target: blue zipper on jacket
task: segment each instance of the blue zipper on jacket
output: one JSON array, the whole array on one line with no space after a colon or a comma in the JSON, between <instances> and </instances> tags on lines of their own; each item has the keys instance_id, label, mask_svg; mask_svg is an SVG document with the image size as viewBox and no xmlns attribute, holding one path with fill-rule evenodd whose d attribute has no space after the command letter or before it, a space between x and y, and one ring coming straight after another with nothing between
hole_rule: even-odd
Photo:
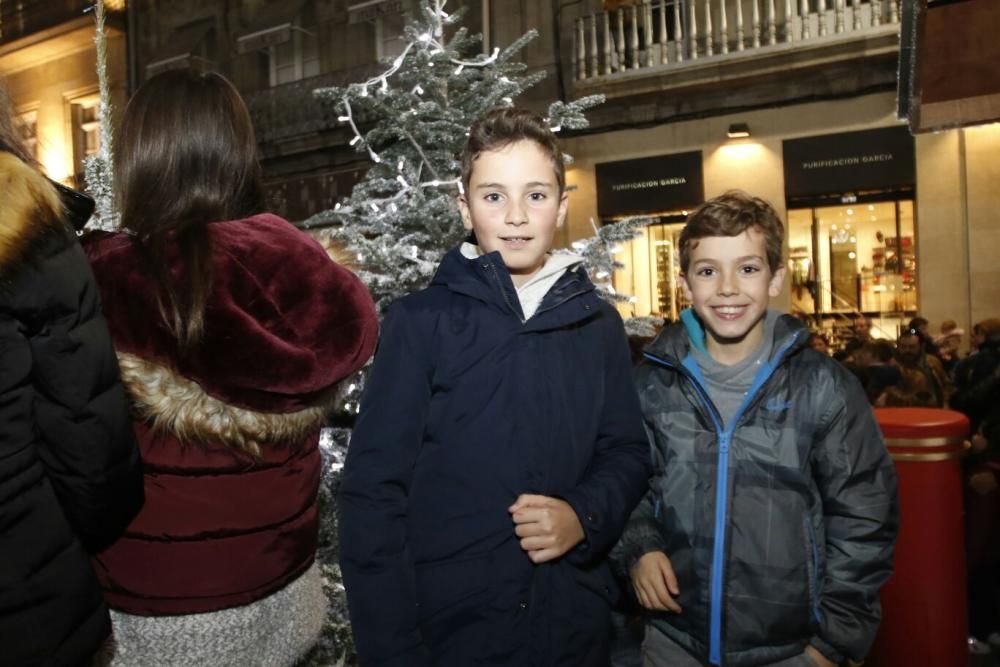
<instances>
[{"instance_id":1,"label":"blue zipper on jacket","mask_svg":"<svg viewBox=\"0 0 1000 667\"><path fill-rule=\"evenodd\" d=\"M721 666L722 650L721 632L722 618L722 600L725 560L725 541L728 506L729 449L733 434L744 412L770 378L799 336L799 332L795 332L782 346L772 360L758 372L743 401L731 420L728 428L723 428L720 417L705 388L700 368L691 354L679 366L649 353L644 353L644 357L669 368L677 370L691 382L714 424L719 442L719 460L718 464L712 569L710 588L710 612L709 663Z\"/></svg>"}]
</instances>

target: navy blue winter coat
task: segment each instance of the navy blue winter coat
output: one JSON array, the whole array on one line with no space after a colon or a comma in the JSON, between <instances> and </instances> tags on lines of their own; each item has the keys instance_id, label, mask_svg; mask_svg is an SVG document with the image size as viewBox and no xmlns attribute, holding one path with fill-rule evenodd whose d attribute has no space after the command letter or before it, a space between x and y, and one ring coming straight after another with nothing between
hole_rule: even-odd
<instances>
[{"instance_id":1,"label":"navy blue winter coat","mask_svg":"<svg viewBox=\"0 0 1000 667\"><path fill-rule=\"evenodd\" d=\"M524 322L515 290L499 252L469 260L456 249L447 254L429 288L396 302L384 320L382 337L349 450L340 496L341 561L356 644L363 667L470 667L474 665L607 667L608 602L618 592L604 558L645 490L650 468L649 448L631 375L628 347L619 315L599 298L582 268L566 272L546 295L534 317ZM585 532L585 541L559 560L535 566L521 549L508 508L522 492L563 498L575 509Z\"/></svg>"}]
</instances>

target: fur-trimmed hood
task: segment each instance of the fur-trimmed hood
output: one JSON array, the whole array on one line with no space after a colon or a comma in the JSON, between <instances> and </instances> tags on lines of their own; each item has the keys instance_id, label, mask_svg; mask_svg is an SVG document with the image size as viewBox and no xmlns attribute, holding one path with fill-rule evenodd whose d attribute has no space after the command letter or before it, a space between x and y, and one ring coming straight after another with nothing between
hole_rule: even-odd
<instances>
[{"instance_id":1,"label":"fur-trimmed hood","mask_svg":"<svg viewBox=\"0 0 1000 667\"><path fill-rule=\"evenodd\" d=\"M62 222L63 212L59 196L47 179L11 153L0 150L0 279L5 279L16 273L20 267L31 262L33 254L46 238L65 229Z\"/></svg>"},{"instance_id":2,"label":"fur-trimmed hood","mask_svg":"<svg viewBox=\"0 0 1000 667\"><path fill-rule=\"evenodd\" d=\"M376 341L377 321L371 297L356 275L334 263L314 240L276 216L264 214L246 219L209 224L212 247L213 281L205 316L205 340L194 352L182 357L161 315L157 301L158 285L127 233L95 233L83 239L97 279L106 315L128 388L136 404L138 396L148 396L160 415L177 414L180 395L198 401L213 399L220 404L257 413L300 413L324 404L336 384L362 366L372 353ZM254 427L247 428L248 440L255 440ZM161 415L163 423L179 423Z\"/></svg>"},{"instance_id":3,"label":"fur-trimmed hood","mask_svg":"<svg viewBox=\"0 0 1000 667\"><path fill-rule=\"evenodd\" d=\"M131 399L133 414L150 424L154 431L170 433L183 442L223 443L255 456L261 455L260 445L267 443L295 443L321 427L328 413L342 397L341 383L316 399L313 405L294 412L281 413L256 411L231 405L209 395L195 382L179 375L167 367L128 353L119 353L118 359L123 382Z\"/></svg>"}]
</instances>

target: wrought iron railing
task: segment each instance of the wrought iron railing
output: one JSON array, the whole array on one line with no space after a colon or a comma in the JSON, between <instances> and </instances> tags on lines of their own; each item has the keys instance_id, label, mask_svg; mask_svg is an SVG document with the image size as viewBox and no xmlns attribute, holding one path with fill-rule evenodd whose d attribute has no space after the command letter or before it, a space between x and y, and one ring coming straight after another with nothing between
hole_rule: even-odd
<instances>
[{"instance_id":1,"label":"wrought iron railing","mask_svg":"<svg viewBox=\"0 0 1000 667\"><path fill-rule=\"evenodd\" d=\"M247 98L259 142L275 141L294 136L332 128L338 125L337 117L343 113L315 98L314 91L319 88L340 86L365 80L375 73L379 66L375 63L363 66L331 72L270 88L250 94Z\"/></svg>"}]
</instances>

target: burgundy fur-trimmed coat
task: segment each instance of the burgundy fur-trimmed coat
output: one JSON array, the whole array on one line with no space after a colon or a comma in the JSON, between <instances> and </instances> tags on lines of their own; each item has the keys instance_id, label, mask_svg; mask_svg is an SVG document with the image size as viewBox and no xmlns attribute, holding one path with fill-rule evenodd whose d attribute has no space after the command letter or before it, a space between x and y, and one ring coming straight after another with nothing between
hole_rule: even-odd
<instances>
[{"instance_id":1,"label":"burgundy fur-trimmed coat","mask_svg":"<svg viewBox=\"0 0 1000 667\"><path fill-rule=\"evenodd\" d=\"M111 607L134 614L153 615L208 612L249 603L275 592L304 572L314 561L318 524L316 501L320 472L318 433L338 383L364 364L374 349L378 327L374 307L366 288L352 273L332 261L315 241L274 215L264 214L247 219L209 224L213 262L212 290L206 310L204 339L197 351L182 357L161 316L156 299L157 285L127 234L98 234L85 240L130 399L145 469L146 505L121 539L96 559L97 573Z\"/></svg>"}]
</instances>

